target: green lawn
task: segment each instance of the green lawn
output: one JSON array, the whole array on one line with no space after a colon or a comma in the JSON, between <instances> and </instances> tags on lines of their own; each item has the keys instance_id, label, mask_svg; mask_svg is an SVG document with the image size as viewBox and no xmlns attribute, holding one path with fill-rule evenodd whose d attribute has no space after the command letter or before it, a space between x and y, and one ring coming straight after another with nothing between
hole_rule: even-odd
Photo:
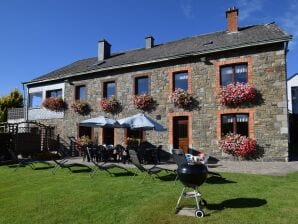
<instances>
[{"instance_id":1,"label":"green lawn","mask_svg":"<svg viewBox=\"0 0 298 224\"><path fill-rule=\"evenodd\" d=\"M129 176L120 175L112 177L101 171L91 178L87 172L70 173L66 170L59 170L55 176L51 175L51 170L32 170L28 167L21 167L16 171L6 166L0 166L0 223L56 223L119 223L123 224L130 223L209 223L297 223L298 217L298 173L282 177L256 175L223 173L224 181L211 178L199 188L208 202L207 208L205 208L206 216L202 219L174 215L174 209L182 187L180 183L175 184L172 180L153 180L147 179L144 183L140 184L142 176L138 176L132 180ZM195 206L194 199L183 199L182 205Z\"/></svg>"}]
</instances>

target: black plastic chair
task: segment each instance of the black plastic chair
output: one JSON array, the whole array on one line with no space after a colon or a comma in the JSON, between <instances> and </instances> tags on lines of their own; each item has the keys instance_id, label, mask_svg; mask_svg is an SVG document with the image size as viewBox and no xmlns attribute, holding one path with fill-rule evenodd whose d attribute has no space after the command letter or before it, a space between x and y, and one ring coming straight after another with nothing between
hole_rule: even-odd
<instances>
[{"instance_id":1,"label":"black plastic chair","mask_svg":"<svg viewBox=\"0 0 298 224\"><path fill-rule=\"evenodd\" d=\"M105 162L101 164L100 164L96 162L92 159L91 160L92 164L93 162L94 168L90 168L92 169L92 171L90 175L91 177L95 175L95 174L98 170L107 172L111 176L116 174L109 171L114 168L118 168L123 170L127 172L128 173L132 174L132 172L126 168L117 164L111 163L105 163ZM87 147L87 153L90 153L89 149Z\"/></svg>"},{"instance_id":2,"label":"black plastic chair","mask_svg":"<svg viewBox=\"0 0 298 224\"><path fill-rule=\"evenodd\" d=\"M136 166L139 171L143 173L145 173L145 175L141 182L141 183L145 180L148 175L152 178L152 175L159 177L158 174L159 173L162 171L170 172L174 172L175 171L171 170L165 168L159 167L155 165L154 166L150 168L146 168L141 164L136 151L132 150L129 150L130 159L134 166ZM135 172L135 174L134 177L136 174Z\"/></svg>"},{"instance_id":3,"label":"black plastic chair","mask_svg":"<svg viewBox=\"0 0 298 224\"><path fill-rule=\"evenodd\" d=\"M52 169L52 173L54 176L59 168L64 169L66 168L67 169L71 172L72 172L72 167L84 167L91 171L92 171L92 168L89 166L85 164L81 163L68 163L68 160L64 159L60 161L57 160L53 160L55 163L56 164L53 170Z\"/></svg>"}]
</instances>

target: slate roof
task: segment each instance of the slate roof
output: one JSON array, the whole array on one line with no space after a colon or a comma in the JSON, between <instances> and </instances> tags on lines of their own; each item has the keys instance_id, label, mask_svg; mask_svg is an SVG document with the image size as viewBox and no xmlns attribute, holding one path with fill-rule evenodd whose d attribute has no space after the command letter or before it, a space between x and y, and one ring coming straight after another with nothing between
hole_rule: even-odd
<instances>
[{"instance_id":1,"label":"slate roof","mask_svg":"<svg viewBox=\"0 0 298 224\"><path fill-rule=\"evenodd\" d=\"M283 31L276 24L272 23L270 24L249 26L240 28L238 32L234 33L230 33L224 31L201 35L190 37L175 41L165 43L157 45L152 48L148 49L143 48L115 54L100 63L97 62L97 57L83 59L34 79L25 83L30 84L45 81L61 79L98 71L144 64L150 63L154 63L162 61L190 56L235 49L272 43L283 42L291 40L292 36Z\"/></svg>"}]
</instances>

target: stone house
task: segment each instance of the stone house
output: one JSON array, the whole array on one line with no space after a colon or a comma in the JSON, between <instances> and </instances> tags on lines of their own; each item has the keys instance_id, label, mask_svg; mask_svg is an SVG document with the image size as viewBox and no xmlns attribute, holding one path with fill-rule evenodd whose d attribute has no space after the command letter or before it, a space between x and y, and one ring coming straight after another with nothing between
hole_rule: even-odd
<instances>
[{"instance_id":1,"label":"stone house","mask_svg":"<svg viewBox=\"0 0 298 224\"><path fill-rule=\"evenodd\" d=\"M145 37L145 48L116 53L112 53L110 44L105 40L98 41L98 57L83 59L39 77L25 83L28 90L27 119L54 126L57 134L66 141L71 136L89 135L99 143L123 143L127 137L138 137L158 145L163 145L163 149L169 151L173 148L183 148L185 152L190 149L203 150L210 154L221 158L227 156L218 149L217 142L227 132L240 133L255 139L264 152L263 160L286 160L288 156L288 131L287 108L286 75L286 58L287 46L292 37L274 23L242 27L238 27L238 9L231 8L226 11L227 30L190 37L166 43L155 44L153 36ZM132 103L131 96L146 93L152 96L156 107L144 113L167 128L165 132L146 131L141 133L127 129L83 128L78 125L80 121L101 115L116 119L133 115L140 112ZM246 104L234 107L225 106L218 102L218 94L221 87L234 82L242 82L254 85L258 93L258 102L253 104ZM89 115L80 115L74 112L69 108L60 112L50 111L42 107L42 101L49 96L61 96L68 105L77 100L86 100L92 109ZM178 108L169 100L169 96L177 88L184 89L192 96L197 106L191 109ZM114 95L123 109L113 114L104 112L99 105L100 99Z\"/></svg>"}]
</instances>

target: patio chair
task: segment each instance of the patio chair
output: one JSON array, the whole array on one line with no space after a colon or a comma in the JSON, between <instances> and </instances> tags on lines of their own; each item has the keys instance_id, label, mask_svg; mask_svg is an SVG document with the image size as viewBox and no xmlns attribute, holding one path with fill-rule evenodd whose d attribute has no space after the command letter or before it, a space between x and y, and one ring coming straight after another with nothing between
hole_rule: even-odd
<instances>
[{"instance_id":1,"label":"patio chair","mask_svg":"<svg viewBox=\"0 0 298 224\"><path fill-rule=\"evenodd\" d=\"M140 162L136 151L132 150L129 150L130 159L134 166L136 166L139 172L145 173L145 175L141 182L141 183L145 180L148 175L152 178L152 175L159 177L158 174L159 173L162 171L171 172L175 172L172 170L168 169L160 167L159 167L155 165L153 167L149 168L145 168ZM135 172L135 175L133 177L137 174Z\"/></svg>"},{"instance_id":2,"label":"patio chair","mask_svg":"<svg viewBox=\"0 0 298 224\"><path fill-rule=\"evenodd\" d=\"M37 163L41 163L45 164L49 166L49 168L53 166L53 164L49 162L42 160L34 160L29 156L25 157L21 154L16 155L15 151L9 150L9 154L10 153L12 157L14 162L16 165L12 167L15 167L15 172L19 167L23 166L27 166L28 165L31 169L35 170L37 167L34 165Z\"/></svg>"},{"instance_id":3,"label":"patio chair","mask_svg":"<svg viewBox=\"0 0 298 224\"><path fill-rule=\"evenodd\" d=\"M92 171L90 175L92 178L98 170L102 171L106 171L110 176L114 175L116 174L109 171L114 168L118 168L123 170L130 174L132 173L131 171L124 167L120 165L113 163L107 163L105 162L101 164L96 162L92 159L91 160L91 161L95 167L93 168L89 167L93 170ZM89 149L87 147L87 153L90 153Z\"/></svg>"},{"instance_id":4,"label":"patio chair","mask_svg":"<svg viewBox=\"0 0 298 224\"><path fill-rule=\"evenodd\" d=\"M91 171L92 171L92 168L89 166L85 164L81 163L68 163L69 160L63 159L59 161L57 160L53 160L55 163L56 164L53 170L52 169L52 173L54 176L59 168L63 169L65 168L69 170L71 172L73 172L71 168L74 167L84 167Z\"/></svg>"}]
</instances>

